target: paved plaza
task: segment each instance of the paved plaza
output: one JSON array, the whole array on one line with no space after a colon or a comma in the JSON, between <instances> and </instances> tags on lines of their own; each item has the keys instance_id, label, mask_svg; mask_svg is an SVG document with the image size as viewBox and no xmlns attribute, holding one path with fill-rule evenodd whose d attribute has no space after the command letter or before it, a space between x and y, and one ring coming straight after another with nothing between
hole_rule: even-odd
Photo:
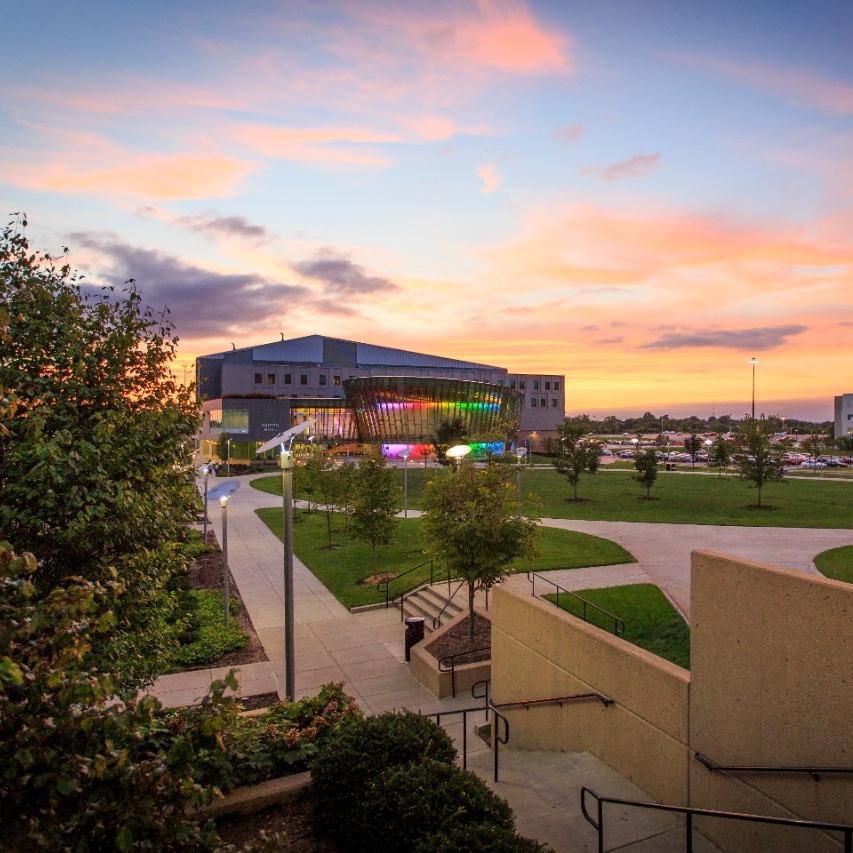
<instances>
[{"instance_id":1,"label":"paved plaza","mask_svg":"<svg viewBox=\"0 0 853 853\"><path fill-rule=\"evenodd\" d=\"M381 608L352 614L341 605L298 558L294 558L295 683L297 697L314 695L324 683L339 682L367 714L405 708L430 714L480 704L467 695L439 701L412 677L404 657L404 629L398 610ZM659 586L689 620L690 552L708 550L810 573L816 572L811 559L823 550L853 543L852 530L748 528L543 519L544 525L588 533L616 541L637 558L637 563L548 573L548 577L568 589L650 582ZM646 795L589 754L531 753L502 750L501 783L492 783L492 756L484 743L469 733L469 765L511 802L520 833L549 843L559 851L597 850L595 833L579 814L580 785L589 785L605 796L646 799ZM256 508L281 505L281 498L252 489L249 476L236 478L241 486L228 502L228 553L230 569L269 660L240 667L240 696L274 692L284 697L283 545L256 516ZM151 689L168 706L194 703L204 695L211 680L223 676L227 669L200 670L161 677ZM624 850L666 850L670 836L675 843L684 836L665 824L651 824L632 815L630 823L635 836L623 838ZM210 505L210 519L220 543L222 539L220 508ZM530 589L525 575L509 578L508 585ZM458 744L462 742L460 726L448 727Z\"/></svg>"}]
</instances>

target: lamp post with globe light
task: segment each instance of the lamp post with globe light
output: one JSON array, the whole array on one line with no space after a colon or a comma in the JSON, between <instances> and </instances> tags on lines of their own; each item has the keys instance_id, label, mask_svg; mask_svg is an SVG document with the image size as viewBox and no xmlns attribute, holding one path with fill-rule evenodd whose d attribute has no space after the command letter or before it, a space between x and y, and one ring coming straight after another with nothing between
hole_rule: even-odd
<instances>
[{"instance_id":1,"label":"lamp post with globe light","mask_svg":"<svg viewBox=\"0 0 853 853\"><path fill-rule=\"evenodd\" d=\"M746 362L752 366L752 401L751 414L752 420L755 420L755 366L761 362L757 359L753 357Z\"/></svg>"},{"instance_id":2,"label":"lamp post with globe light","mask_svg":"<svg viewBox=\"0 0 853 853\"><path fill-rule=\"evenodd\" d=\"M413 451L408 447L399 453L400 456L404 459L404 519L407 518L407 507L408 503L407 494L407 479L408 459Z\"/></svg>"}]
</instances>

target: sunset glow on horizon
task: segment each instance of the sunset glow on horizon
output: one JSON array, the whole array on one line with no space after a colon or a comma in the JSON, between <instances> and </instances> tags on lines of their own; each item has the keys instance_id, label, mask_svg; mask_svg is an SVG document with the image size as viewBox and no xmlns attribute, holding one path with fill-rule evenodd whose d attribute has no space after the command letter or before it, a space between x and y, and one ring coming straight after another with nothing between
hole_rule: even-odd
<instances>
[{"instance_id":1,"label":"sunset glow on horizon","mask_svg":"<svg viewBox=\"0 0 853 853\"><path fill-rule=\"evenodd\" d=\"M664 0L567 3L554 0L479 0L418 3L369 2L123 3L35 1L7 9L0 44L7 71L0 97L0 196L8 214L26 210L32 247L55 254L68 245L71 263L92 283L120 285L132 277L152 308L168 307L180 341L177 377L203 354L315 333L490 364L515 372L564 374L569 414L743 415L749 411L754 356L757 413L830 421L834 396L853 390L853 6L848 0L696 4Z\"/></svg>"}]
</instances>

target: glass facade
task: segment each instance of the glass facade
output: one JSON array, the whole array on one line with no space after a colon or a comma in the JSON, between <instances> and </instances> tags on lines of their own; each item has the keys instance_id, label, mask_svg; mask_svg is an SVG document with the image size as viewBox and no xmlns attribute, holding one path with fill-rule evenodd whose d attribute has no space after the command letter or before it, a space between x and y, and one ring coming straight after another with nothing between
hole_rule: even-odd
<instances>
[{"instance_id":1,"label":"glass facade","mask_svg":"<svg viewBox=\"0 0 853 853\"><path fill-rule=\"evenodd\" d=\"M519 428L521 397L516 391L500 385L465 380L428 377L365 377L348 380L345 384L346 399L354 412L361 441L394 441L417 442L431 441L441 423L458 418L464 422L469 436L474 439L498 432L511 433Z\"/></svg>"},{"instance_id":2,"label":"glass facade","mask_svg":"<svg viewBox=\"0 0 853 853\"><path fill-rule=\"evenodd\" d=\"M358 433L352 411L344 405L343 401L338 405L330 405L316 404L307 400L292 403L291 412L291 425L296 426L307 420L314 418L316 422L310 429L310 434L324 441L358 441Z\"/></svg>"}]
</instances>

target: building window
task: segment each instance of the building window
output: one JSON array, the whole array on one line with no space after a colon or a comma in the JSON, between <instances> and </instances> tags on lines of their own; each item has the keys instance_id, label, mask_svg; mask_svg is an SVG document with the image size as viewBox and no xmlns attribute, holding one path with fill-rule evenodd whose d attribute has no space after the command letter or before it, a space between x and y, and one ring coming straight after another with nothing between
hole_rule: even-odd
<instances>
[{"instance_id":1,"label":"building window","mask_svg":"<svg viewBox=\"0 0 853 853\"><path fill-rule=\"evenodd\" d=\"M544 386L545 384L545 389L546 391L550 391L551 389L551 382L549 381L545 381Z\"/></svg>"},{"instance_id":2,"label":"building window","mask_svg":"<svg viewBox=\"0 0 853 853\"><path fill-rule=\"evenodd\" d=\"M324 386L327 384L327 375L323 374L319 374L319 385Z\"/></svg>"},{"instance_id":3,"label":"building window","mask_svg":"<svg viewBox=\"0 0 853 853\"><path fill-rule=\"evenodd\" d=\"M308 377L306 374L302 374L301 376L300 374L300 384L303 385L307 385L308 383Z\"/></svg>"},{"instance_id":4,"label":"building window","mask_svg":"<svg viewBox=\"0 0 853 853\"><path fill-rule=\"evenodd\" d=\"M559 381L555 381L554 384L554 389L555 391L559 391L560 389L559 385L560 385Z\"/></svg>"},{"instance_id":5,"label":"building window","mask_svg":"<svg viewBox=\"0 0 853 853\"><path fill-rule=\"evenodd\" d=\"M525 380L520 380L519 383L519 389L521 390L525 390L526 384Z\"/></svg>"},{"instance_id":6,"label":"building window","mask_svg":"<svg viewBox=\"0 0 853 853\"><path fill-rule=\"evenodd\" d=\"M258 384L256 385L262 384L262 374L258 372L254 373L254 384Z\"/></svg>"},{"instance_id":7,"label":"building window","mask_svg":"<svg viewBox=\"0 0 853 853\"><path fill-rule=\"evenodd\" d=\"M515 380L510 380L510 388L513 389L516 387L516 384Z\"/></svg>"},{"instance_id":8,"label":"building window","mask_svg":"<svg viewBox=\"0 0 853 853\"><path fill-rule=\"evenodd\" d=\"M556 398L554 399L552 399L552 408L556 408L558 404L558 402Z\"/></svg>"},{"instance_id":9,"label":"building window","mask_svg":"<svg viewBox=\"0 0 853 853\"><path fill-rule=\"evenodd\" d=\"M541 407L545 408L547 404L546 398L541 398L540 403Z\"/></svg>"},{"instance_id":10,"label":"building window","mask_svg":"<svg viewBox=\"0 0 853 853\"><path fill-rule=\"evenodd\" d=\"M268 373L267 376L267 384L270 385L274 385L275 383L275 374L273 373Z\"/></svg>"},{"instance_id":11,"label":"building window","mask_svg":"<svg viewBox=\"0 0 853 853\"><path fill-rule=\"evenodd\" d=\"M292 375L289 373L285 373L284 376L284 384L288 384L287 385L291 384L292 380Z\"/></svg>"},{"instance_id":12,"label":"building window","mask_svg":"<svg viewBox=\"0 0 853 853\"><path fill-rule=\"evenodd\" d=\"M532 408L533 407L537 407L537 399L534 397L532 397L530 403Z\"/></svg>"},{"instance_id":13,"label":"building window","mask_svg":"<svg viewBox=\"0 0 853 853\"><path fill-rule=\"evenodd\" d=\"M341 382L341 377L339 376L333 376L333 384L336 386L340 386Z\"/></svg>"},{"instance_id":14,"label":"building window","mask_svg":"<svg viewBox=\"0 0 853 853\"><path fill-rule=\"evenodd\" d=\"M534 380L533 383L533 390L539 390L539 382L538 380Z\"/></svg>"}]
</instances>

